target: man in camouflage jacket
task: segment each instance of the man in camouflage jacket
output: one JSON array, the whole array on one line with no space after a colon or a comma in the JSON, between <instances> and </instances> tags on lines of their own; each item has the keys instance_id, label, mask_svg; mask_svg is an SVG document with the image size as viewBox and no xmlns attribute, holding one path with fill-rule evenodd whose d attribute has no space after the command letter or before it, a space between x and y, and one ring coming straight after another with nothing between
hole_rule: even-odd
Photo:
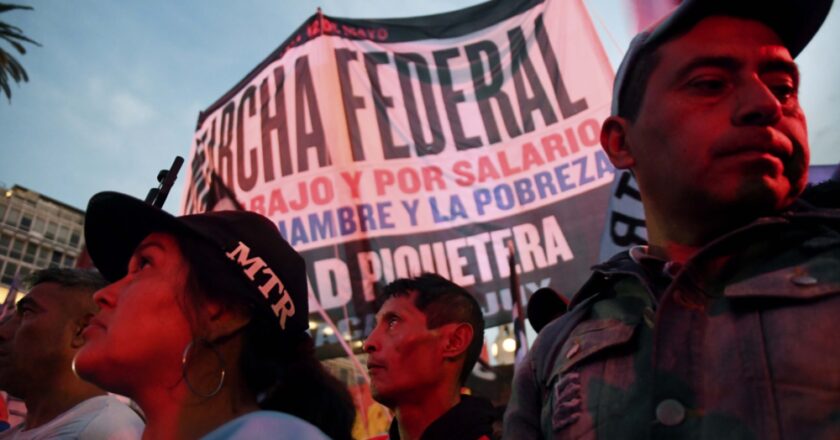
<instances>
[{"instance_id":1,"label":"man in camouflage jacket","mask_svg":"<svg viewBox=\"0 0 840 440\"><path fill-rule=\"evenodd\" d=\"M835 323L840 317L840 211L813 207L798 198L806 183L809 152L804 116L798 102L799 75L793 60L818 30L832 1L816 0L808 2L687 0L671 15L634 39L616 77L612 114L602 128L602 144L616 168L631 169L638 180L647 219L649 245L633 248L594 268L594 274L573 299L569 312L546 327L516 373L513 393L505 418L505 439L565 438L810 438L840 438L840 340Z\"/></svg>"}]
</instances>

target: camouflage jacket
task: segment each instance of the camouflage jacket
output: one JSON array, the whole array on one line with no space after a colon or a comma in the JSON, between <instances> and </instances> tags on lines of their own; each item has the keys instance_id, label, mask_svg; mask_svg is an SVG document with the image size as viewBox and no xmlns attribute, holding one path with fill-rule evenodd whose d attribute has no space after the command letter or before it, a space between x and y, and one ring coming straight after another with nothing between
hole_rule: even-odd
<instances>
[{"instance_id":1,"label":"camouflage jacket","mask_svg":"<svg viewBox=\"0 0 840 440\"><path fill-rule=\"evenodd\" d=\"M773 217L762 218L711 243L680 268L666 275L624 252L595 268L591 278L574 297L569 312L545 327L515 374L513 393L504 420L504 438L511 439L753 438L758 439L840 439L840 276L840 210L813 209L801 208Z\"/></svg>"}]
</instances>

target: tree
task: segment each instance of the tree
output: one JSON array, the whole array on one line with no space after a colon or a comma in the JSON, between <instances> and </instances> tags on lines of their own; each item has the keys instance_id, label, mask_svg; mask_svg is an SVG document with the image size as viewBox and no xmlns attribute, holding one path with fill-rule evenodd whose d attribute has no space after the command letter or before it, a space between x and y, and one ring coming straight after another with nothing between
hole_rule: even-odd
<instances>
[{"instance_id":1,"label":"tree","mask_svg":"<svg viewBox=\"0 0 840 440\"><path fill-rule=\"evenodd\" d=\"M7 51L4 47L0 46L0 87L7 97L10 102L11 98L11 92L9 78L16 83L24 82L28 82L28 75L23 67L11 53ZM20 28L9 24L0 20L0 39L5 40L15 50L21 55L26 54L26 49L22 43L29 43L40 46L37 42L25 36ZM32 10L33 7L13 4L0 3L0 13L7 12L13 10Z\"/></svg>"}]
</instances>

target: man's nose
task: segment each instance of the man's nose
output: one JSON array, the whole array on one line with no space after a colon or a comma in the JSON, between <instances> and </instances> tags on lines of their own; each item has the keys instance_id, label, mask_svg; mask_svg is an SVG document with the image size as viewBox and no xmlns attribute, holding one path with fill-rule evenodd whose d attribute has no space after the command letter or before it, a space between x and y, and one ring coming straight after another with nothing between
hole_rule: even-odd
<instances>
[{"instance_id":1,"label":"man's nose","mask_svg":"<svg viewBox=\"0 0 840 440\"><path fill-rule=\"evenodd\" d=\"M10 311L0 319L0 342L3 342L9 340L14 332L15 311Z\"/></svg>"},{"instance_id":2,"label":"man's nose","mask_svg":"<svg viewBox=\"0 0 840 440\"><path fill-rule=\"evenodd\" d=\"M768 86L759 78L754 78L739 86L737 93L737 106L733 115L733 125L747 125L764 126L773 125L781 119L782 113L782 105L778 98Z\"/></svg>"},{"instance_id":3,"label":"man's nose","mask_svg":"<svg viewBox=\"0 0 840 440\"><path fill-rule=\"evenodd\" d=\"M379 344L378 346L377 330L375 329L366 339L363 345L363 351L366 353L372 353L378 350Z\"/></svg>"}]
</instances>

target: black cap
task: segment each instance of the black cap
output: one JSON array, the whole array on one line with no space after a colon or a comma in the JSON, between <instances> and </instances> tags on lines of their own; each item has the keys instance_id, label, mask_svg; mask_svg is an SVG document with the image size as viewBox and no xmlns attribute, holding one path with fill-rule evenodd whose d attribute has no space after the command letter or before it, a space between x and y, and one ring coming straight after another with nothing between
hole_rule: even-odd
<instances>
[{"instance_id":1,"label":"black cap","mask_svg":"<svg viewBox=\"0 0 840 440\"><path fill-rule=\"evenodd\" d=\"M569 300L549 287L543 287L534 292L529 299L527 307L527 317L534 330L539 333L543 327L567 311Z\"/></svg>"},{"instance_id":2,"label":"black cap","mask_svg":"<svg viewBox=\"0 0 840 440\"><path fill-rule=\"evenodd\" d=\"M113 282L125 276L131 255L142 240L152 232L166 232L191 235L219 249L219 256L230 262L230 276L243 278L252 288L252 292L274 315L283 334L288 335L303 333L308 327L308 295L305 261L280 235L276 226L266 217L248 211L222 211L177 217L130 196L114 192L102 192L93 196L89 202L85 219L85 240L91 259L106 279Z\"/></svg>"},{"instance_id":3,"label":"black cap","mask_svg":"<svg viewBox=\"0 0 840 440\"><path fill-rule=\"evenodd\" d=\"M669 15L634 37L617 71L614 83L611 114L616 117L619 113L621 92L630 73L642 54L658 47L678 34L689 29L705 18L712 16L732 16L760 21L775 31L793 57L797 56L811 40L823 23L831 7L833 0L685 0Z\"/></svg>"}]
</instances>

